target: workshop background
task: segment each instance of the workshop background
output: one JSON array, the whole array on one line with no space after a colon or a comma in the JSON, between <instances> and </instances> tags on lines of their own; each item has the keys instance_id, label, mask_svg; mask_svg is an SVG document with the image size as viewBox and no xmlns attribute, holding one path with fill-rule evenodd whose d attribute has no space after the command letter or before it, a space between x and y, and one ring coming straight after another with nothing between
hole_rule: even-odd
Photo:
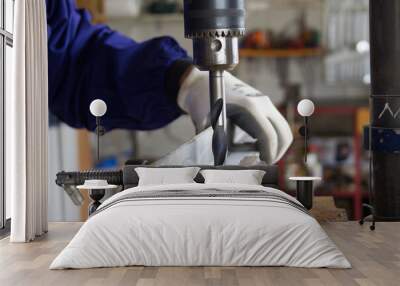
<instances>
[{"instance_id":1,"label":"workshop background","mask_svg":"<svg viewBox=\"0 0 400 286\"><path fill-rule=\"evenodd\" d=\"M267 94L287 118L292 127L295 138L292 148L279 164L281 172L280 184L282 189L294 193L295 186L286 181L289 176L310 175L323 177L323 181L316 186L316 215L325 220L336 220L359 219L362 211L361 204L368 199L368 155L362 148L362 129L369 121L368 102L370 85L368 0L247 0L247 36L242 40L240 64L234 72L239 78ZM49 221L68 221L81 220L86 217L87 205L80 207L74 206L63 190L55 185L54 178L59 170L88 169L94 167L114 168L123 165L127 159L152 160L160 158L194 136L194 128L188 116L183 116L162 130L149 132L111 131L101 138L101 159L99 163L94 160L96 152L95 136L83 130L74 130L51 117L49 136ZM77 4L90 10L93 16L93 22L107 24L114 29L139 41L162 35L169 35L177 39L179 43L191 53L192 41L185 39L181 0L77 0ZM303 140L297 133L302 122L296 111L297 102L303 98L314 100L316 112L311 119L311 136L307 168L302 161Z\"/></svg>"}]
</instances>

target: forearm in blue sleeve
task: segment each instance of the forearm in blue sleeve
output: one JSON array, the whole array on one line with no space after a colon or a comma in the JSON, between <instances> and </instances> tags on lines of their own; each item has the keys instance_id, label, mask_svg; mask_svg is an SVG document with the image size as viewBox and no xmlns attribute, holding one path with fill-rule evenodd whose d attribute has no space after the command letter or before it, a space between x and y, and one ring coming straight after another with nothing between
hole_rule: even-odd
<instances>
[{"instance_id":1,"label":"forearm in blue sleeve","mask_svg":"<svg viewBox=\"0 0 400 286\"><path fill-rule=\"evenodd\" d=\"M107 130L118 128L141 130L148 130L163 127L178 117L181 113L176 101L176 93L171 92L175 88L166 88L166 86L177 86L166 81L178 80L167 74L174 73L176 63L189 59L186 53L175 40L169 37L156 38L145 42L139 43L103 25L91 25L89 14L85 11L76 9L72 0L47 0L49 71L49 102L50 110L59 118L71 126L79 128L85 127L90 130L95 129L95 120L89 112L89 106L91 101L98 98L104 100L108 106L108 110L102 121Z\"/></svg>"}]
</instances>

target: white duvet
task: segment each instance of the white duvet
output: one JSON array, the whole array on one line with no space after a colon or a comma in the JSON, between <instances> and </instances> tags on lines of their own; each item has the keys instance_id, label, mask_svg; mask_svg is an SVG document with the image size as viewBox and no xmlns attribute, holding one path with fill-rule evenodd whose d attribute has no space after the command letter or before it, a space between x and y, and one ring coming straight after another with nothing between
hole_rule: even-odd
<instances>
[{"instance_id":1,"label":"white duvet","mask_svg":"<svg viewBox=\"0 0 400 286\"><path fill-rule=\"evenodd\" d=\"M124 191L111 197L100 206L105 209L90 218L81 228L73 239L51 264L50 269L106 267L112 267L134 265L157 266L280 266L349 268L350 264L342 253L330 239L315 219L293 206L277 202L251 198L160 198L126 201L113 204L120 197L135 192L177 190L201 190L212 188L232 191L247 190L259 190L283 196L295 202L298 201L278 190L260 186L216 184L181 184L176 185L136 187Z\"/></svg>"}]
</instances>

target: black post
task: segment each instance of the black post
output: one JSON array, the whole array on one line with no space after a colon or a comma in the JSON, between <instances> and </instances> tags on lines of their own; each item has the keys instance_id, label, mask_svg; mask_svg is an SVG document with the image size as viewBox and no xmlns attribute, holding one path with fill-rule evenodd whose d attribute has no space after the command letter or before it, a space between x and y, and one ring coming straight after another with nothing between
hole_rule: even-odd
<instances>
[{"instance_id":1,"label":"black post","mask_svg":"<svg viewBox=\"0 0 400 286\"><path fill-rule=\"evenodd\" d=\"M400 114L396 112L400 110L400 1L396 0L370 0L370 30L371 52L371 129L372 135L387 132L395 134L400 130ZM374 199L375 217L378 220L400 220L400 153L386 150L377 150L372 147L371 153L372 159L371 181L372 193ZM400 138L397 143L400 145ZM371 143L375 140L372 138Z\"/></svg>"},{"instance_id":2,"label":"black post","mask_svg":"<svg viewBox=\"0 0 400 286\"><path fill-rule=\"evenodd\" d=\"M307 163L308 144L308 116L305 116L304 119L304 141L304 162Z\"/></svg>"},{"instance_id":3,"label":"black post","mask_svg":"<svg viewBox=\"0 0 400 286\"><path fill-rule=\"evenodd\" d=\"M97 160L99 163L100 149L100 117L97 116L96 119L96 127L97 143Z\"/></svg>"},{"instance_id":4,"label":"black post","mask_svg":"<svg viewBox=\"0 0 400 286\"><path fill-rule=\"evenodd\" d=\"M297 183L296 196L297 200L303 204L305 208L309 210L312 208L313 204L313 181L311 180L298 180Z\"/></svg>"},{"instance_id":5,"label":"black post","mask_svg":"<svg viewBox=\"0 0 400 286\"><path fill-rule=\"evenodd\" d=\"M92 200L92 201L88 208L88 212L89 216L94 213L101 204L100 200L104 197L105 193L105 189L93 189L89 191L89 195Z\"/></svg>"}]
</instances>

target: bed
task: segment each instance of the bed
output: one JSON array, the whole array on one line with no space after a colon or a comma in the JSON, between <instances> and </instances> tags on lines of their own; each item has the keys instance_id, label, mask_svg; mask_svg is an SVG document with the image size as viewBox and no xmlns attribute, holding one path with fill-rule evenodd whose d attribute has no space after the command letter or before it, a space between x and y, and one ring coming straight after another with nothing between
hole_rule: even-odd
<instances>
[{"instance_id":1,"label":"bed","mask_svg":"<svg viewBox=\"0 0 400 286\"><path fill-rule=\"evenodd\" d=\"M137 166L126 166L123 171L124 190L105 201L81 228L72 240L50 265L50 269L113 267L141 265L146 266L272 266L350 268L350 264L343 254L330 239L318 223L296 199L277 189L278 173L275 166L254 166L246 168L235 166L214 167L210 166L200 166L201 170L218 168L232 170L253 169L265 171L261 185L205 183L201 175L197 175L194 183L142 186L138 186L139 177L135 170Z\"/></svg>"}]
</instances>

